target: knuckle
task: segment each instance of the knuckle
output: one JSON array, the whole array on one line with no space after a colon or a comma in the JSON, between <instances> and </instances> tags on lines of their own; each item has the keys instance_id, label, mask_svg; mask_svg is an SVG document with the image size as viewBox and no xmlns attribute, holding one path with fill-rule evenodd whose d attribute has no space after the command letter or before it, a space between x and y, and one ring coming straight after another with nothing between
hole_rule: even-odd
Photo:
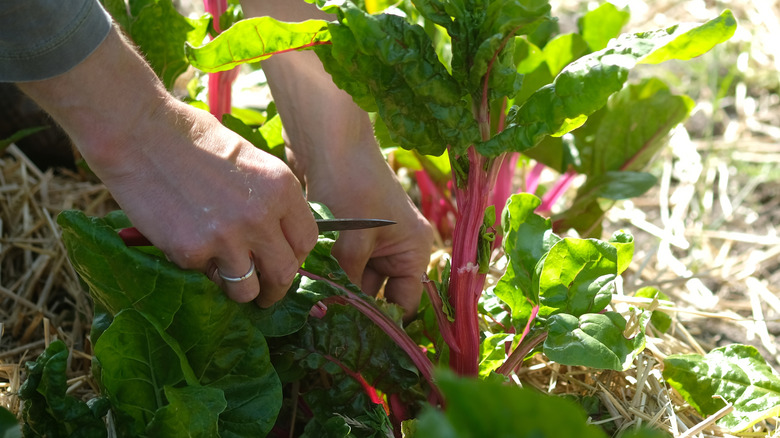
<instances>
[{"instance_id":1,"label":"knuckle","mask_svg":"<svg viewBox=\"0 0 780 438\"><path fill-rule=\"evenodd\" d=\"M265 283L273 286L277 288L285 287L292 283L299 267L294 263L286 263L286 264L277 266L275 269L272 269L268 272L263 273Z\"/></svg>"}]
</instances>

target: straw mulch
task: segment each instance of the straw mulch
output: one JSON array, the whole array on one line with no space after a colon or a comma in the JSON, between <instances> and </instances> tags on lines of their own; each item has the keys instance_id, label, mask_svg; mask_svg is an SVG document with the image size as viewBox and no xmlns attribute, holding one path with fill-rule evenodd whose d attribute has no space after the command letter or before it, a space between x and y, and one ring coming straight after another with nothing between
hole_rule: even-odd
<instances>
[{"instance_id":1,"label":"straw mulch","mask_svg":"<svg viewBox=\"0 0 780 438\"><path fill-rule=\"evenodd\" d=\"M715 347L735 343L754 345L777 371L780 363L777 338L780 334L780 116L779 82L780 46L775 43L780 29L779 1L764 0L731 6L740 21L740 32L723 48L697 62L671 65L668 69L651 71L669 81L677 92L689 93L698 103L688 123L671 137L671 146L662 152L651 171L659 177L659 185L640 198L615 204L606 217L607 230L626 229L636 237L636 253L631 267L624 275L623 294L615 297L613 306L622 311L629 305L648 306L630 296L641 286L655 286L671 298L660 308L674 317L671 329L665 334L650 330L646 349L628 372L600 371L554 364L537 355L516 377L525 384L550 393L590 397L604 409L590 420L615 433L638 424L652 424L678 437L733 437L714 424L717 418L702 419L662 378L662 364L665 356L680 353L705 353ZM79 175L41 172L13 145L0 154L0 404L16 412L20 404L15 394L23 377L22 364L36 357L53 338L63 339L71 348L71 393L87 397L97 392L89 373L91 353L88 339L91 311L86 292L67 260L54 219L62 209L77 208L98 216L116 208L105 188ZM643 29L715 16L723 6L700 2L654 2L640 15L633 15L631 27ZM774 417L737 436L780 436L780 419ZM721 91L726 76L736 80ZM579 0L570 9L581 10Z\"/></svg>"},{"instance_id":2,"label":"straw mulch","mask_svg":"<svg viewBox=\"0 0 780 438\"><path fill-rule=\"evenodd\" d=\"M101 185L74 174L56 174L52 171L42 172L15 145L11 145L0 156L0 405L16 412L20 404L15 394L21 382L24 361L35 359L52 339L63 339L71 348L72 354L70 371L74 391L85 383L90 383L88 377L91 358L88 337L92 316L88 295L68 261L55 216L64 209L80 209L92 215L103 215L117 207L106 189Z\"/></svg>"}]
</instances>

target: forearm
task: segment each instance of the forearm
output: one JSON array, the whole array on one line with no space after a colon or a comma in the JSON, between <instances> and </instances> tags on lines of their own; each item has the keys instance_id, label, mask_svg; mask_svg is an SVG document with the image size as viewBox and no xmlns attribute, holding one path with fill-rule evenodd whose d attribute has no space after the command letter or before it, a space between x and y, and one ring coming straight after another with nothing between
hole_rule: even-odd
<instances>
[{"instance_id":1,"label":"forearm","mask_svg":"<svg viewBox=\"0 0 780 438\"><path fill-rule=\"evenodd\" d=\"M41 81L18 83L19 88L31 97L64 128L90 165L99 169L114 167L124 154L117 148L132 136L133 130L171 98L154 73L129 44L123 40L116 29L112 29L107 37L94 52L78 65L63 74Z\"/></svg>"},{"instance_id":2,"label":"forearm","mask_svg":"<svg viewBox=\"0 0 780 438\"><path fill-rule=\"evenodd\" d=\"M354 155L355 148L382 157L374 141L372 126L366 113L358 107L347 93L337 88L315 54L309 51L287 53L271 57L262 63L276 104L283 121L290 148L293 150L298 170L306 174L316 170L332 169L343 164L344 160ZM304 2L266 1L243 1L242 5L247 16L257 16L268 15L283 21L301 21L312 18L333 19L332 15L323 13L312 5ZM318 163L316 167L309 164L314 162Z\"/></svg>"}]
</instances>

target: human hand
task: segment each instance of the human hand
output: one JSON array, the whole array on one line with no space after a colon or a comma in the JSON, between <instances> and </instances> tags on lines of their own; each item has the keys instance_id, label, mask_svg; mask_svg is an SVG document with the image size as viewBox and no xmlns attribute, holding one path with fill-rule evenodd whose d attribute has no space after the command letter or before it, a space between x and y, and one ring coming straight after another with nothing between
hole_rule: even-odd
<instances>
[{"instance_id":1,"label":"human hand","mask_svg":"<svg viewBox=\"0 0 780 438\"><path fill-rule=\"evenodd\" d=\"M136 227L181 268L199 270L221 285L229 297L240 302L255 300L264 307L283 297L303 260L316 243L318 231L298 180L283 162L259 150L222 125L212 115L180 102L170 95L145 63L113 29L104 42L86 59L68 72L50 79L19 84L20 88L34 99L66 130L91 168L105 184ZM239 282L226 282L219 276L240 277L248 272L253 262L259 273Z\"/></svg>"},{"instance_id":2,"label":"human hand","mask_svg":"<svg viewBox=\"0 0 780 438\"><path fill-rule=\"evenodd\" d=\"M422 292L421 275L426 272L433 242L433 232L428 222L413 204L400 185L373 141L367 147L355 148L346 165L330 168L326 165L308 166L306 173L307 195L309 200L324 203L336 217L360 217L396 220L396 225L365 230L342 231L333 249L333 253L351 280L367 294L376 295L384 283L384 297L404 308L404 319L408 321L416 314Z\"/></svg>"},{"instance_id":3,"label":"human hand","mask_svg":"<svg viewBox=\"0 0 780 438\"><path fill-rule=\"evenodd\" d=\"M230 298L240 302L254 300L265 308L283 297L292 282L297 270L317 240L317 229L298 180L282 161L259 150L220 124L208 113L171 100L159 115L136 127L134 138L127 139L127 153L95 169L135 226L176 264L185 269L194 269L204 272L225 291ZM240 281L228 281L224 278L240 277L250 271L253 261L258 273Z\"/></svg>"}]
</instances>

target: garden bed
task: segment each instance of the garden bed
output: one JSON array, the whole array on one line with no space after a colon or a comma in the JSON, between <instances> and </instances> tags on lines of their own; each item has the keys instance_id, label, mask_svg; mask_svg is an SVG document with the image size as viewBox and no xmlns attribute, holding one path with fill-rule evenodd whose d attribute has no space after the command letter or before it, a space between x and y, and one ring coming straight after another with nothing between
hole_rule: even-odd
<instances>
[{"instance_id":1,"label":"garden bed","mask_svg":"<svg viewBox=\"0 0 780 438\"><path fill-rule=\"evenodd\" d=\"M641 197L617 203L608 213L604 236L617 229L629 230L635 237L635 253L631 266L623 275L625 291L653 285L671 298L662 309L673 316L671 328L664 334L648 330L646 350L636 358L634 366L624 373L558 365L537 354L516 376L519 380L544 392L596 398L607 411L592 415L590 420L610 431L622 430L632 424L652 424L677 436L730 436L714 424L715 418L703 419L665 382L661 372L664 356L681 353L703 354L718 346L739 343L755 346L777 371L780 363L777 338L780 333L780 179L780 135L777 128L780 103L777 92L776 47L768 42L779 17L763 13L759 7L775 7L774 2L764 2L752 9L734 10L743 27L731 45L690 64L673 66L656 74L678 77L675 87L692 96L698 104L683 132L678 130L651 170L659 179L659 185ZM40 170L18 149L12 145L0 154L0 405L16 413L20 409L16 393L24 377L23 362L36 358L53 339L62 339L72 351L68 370L70 393L87 399L98 392L90 373L92 352L88 337L92 316L87 291L68 262L54 218L63 209L79 209L92 216L101 216L117 207L104 187L81 174ZM660 26L697 18L690 8L655 5L633 19L637 27L647 28L651 18ZM774 417L739 436L767 436L777 433L780 423ZM722 96L718 96L724 79L733 73L740 79ZM631 297L615 297L615 307L637 303ZM738 63L739 53L751 53L746 69ZM437 254L448 251L444 243Z\"/></svg>"}]
</instances>

